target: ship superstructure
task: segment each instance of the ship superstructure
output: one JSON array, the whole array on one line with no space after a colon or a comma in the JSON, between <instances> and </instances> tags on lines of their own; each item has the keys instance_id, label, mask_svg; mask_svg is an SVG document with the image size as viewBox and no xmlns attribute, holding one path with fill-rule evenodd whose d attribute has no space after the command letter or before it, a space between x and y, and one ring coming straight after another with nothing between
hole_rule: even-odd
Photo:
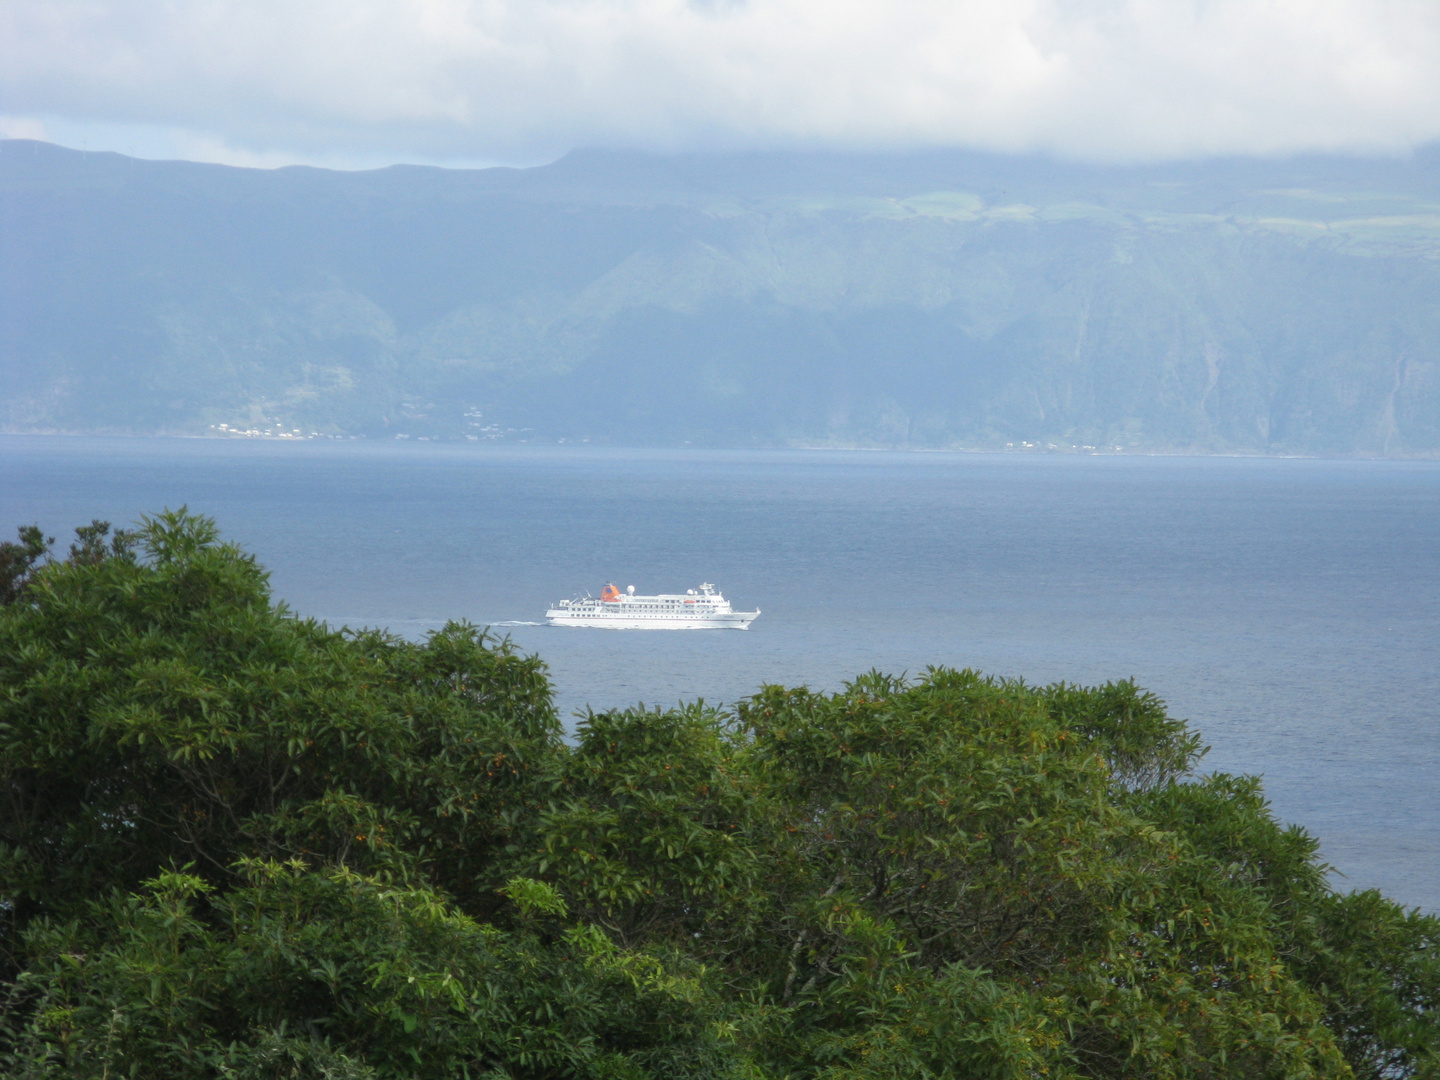
<instances>
[{"instance_id":1,"label":"ship superstructure","mask_svg":"<svg viewBox=\"0 0 1440 1080\"><path fill-rule=\"evenodd\" d=\"M623 592L612 583L605 586L599 598L588 596L558 602L546 612L547 623L558 626L584 626L613 629L746 629L760 614L760 610L736 612L710 582L680 594L636 595L634 585Z\"/></svg>"}]
</instances>

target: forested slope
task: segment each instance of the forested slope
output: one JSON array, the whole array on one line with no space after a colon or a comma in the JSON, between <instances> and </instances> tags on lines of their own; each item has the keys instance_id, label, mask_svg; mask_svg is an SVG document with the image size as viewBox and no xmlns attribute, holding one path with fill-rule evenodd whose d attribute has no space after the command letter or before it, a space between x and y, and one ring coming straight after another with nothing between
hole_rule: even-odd
<instances>
[{"instance_id":1,"label":"forested slope","mask_svg":"<svg viewBox=\"0 0 1440 1080\"><path fill-rule=\"evenodd\" d=\"M298 168L264 171L87 154L19 140L0 143L0 425L11 431L303 433L661 444L1114 447L1129 449L1430 455L1440 451L1440 153L1399 161L1324 158L1105 168L963 153L876 157L790 154L665 157L580 152L544 168L462 171L401 167L360 174Z\"/></svg>"},{"instance_id":2,"label":"forested slope","mask_svg":"<svg viewBox=\"0 0 1440 1080\"><path fill-rule=\"evenodd\" d=\"M1377 894L1331 892L1310 835L1274 821L1254 779L1196 773L1199 737L1133 684L1037 687L938 669L911 683L869 673L835 696L770 685L729 713L698 707L592 715L565 741L541 663L460 624L414 644L376 632L334 631L272 603L262 569L201 519L167 513L115 538L101 522L82 529L68 557L47 564L38 532L0 548L0 1066L6 1077L201 1077L826 1078L1368 1078L1440 1076L1440 920L1404 911Z\"/></svg>"}]
</instances>

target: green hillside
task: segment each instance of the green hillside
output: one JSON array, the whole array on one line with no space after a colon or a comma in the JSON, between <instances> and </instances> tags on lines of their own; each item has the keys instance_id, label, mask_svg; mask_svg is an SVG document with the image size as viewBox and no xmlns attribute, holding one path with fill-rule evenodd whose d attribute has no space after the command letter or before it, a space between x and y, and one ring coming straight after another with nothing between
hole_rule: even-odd
<instances>
[{"instance_id":1,"label":"green hillside","mask_svg":"<svg viewBox=\"0 0 1440 1080\"><path fill-rule=\"evenodd\" d=\"M0 210L5 238L0 281L0 424L5 430L156 433L270 432L615 443L1056 448L1435 455L1440 438L1440 152L1401 161L1325 158L1106 168L954 152L906 156L574 154L545 168L460 171L407 167L352 174L300 168L264 171L87 154L17 139L0 144Z\"/></svg>"}]
</instances>

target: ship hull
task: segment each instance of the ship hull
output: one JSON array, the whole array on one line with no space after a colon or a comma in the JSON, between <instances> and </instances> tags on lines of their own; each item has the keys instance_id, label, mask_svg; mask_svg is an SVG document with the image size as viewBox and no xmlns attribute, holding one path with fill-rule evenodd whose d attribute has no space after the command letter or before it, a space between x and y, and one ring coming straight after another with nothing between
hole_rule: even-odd
<instances>
[{"instance_id":1,"label":"ship hull","mask_svg":"<svg viewBox=\"0 0 1440 1080\"><path fill-rule=\"evenodd\" d=\"M612 615L585 616L550 610L546 615L548 625L605 629L659 630L720 629L747 630L760 612L738 612L708 617L682 618Z\"/></svg>"}]
</instances>

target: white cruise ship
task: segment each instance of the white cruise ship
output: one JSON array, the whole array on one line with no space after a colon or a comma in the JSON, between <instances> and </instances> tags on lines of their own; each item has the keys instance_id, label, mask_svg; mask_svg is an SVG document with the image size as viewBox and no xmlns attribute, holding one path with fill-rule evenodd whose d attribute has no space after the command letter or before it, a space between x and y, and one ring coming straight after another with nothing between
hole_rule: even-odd
<instances>
[{"instance_id":1,"label":"white cruise ship","mask_svg":"<svg viewBox=\"0 0 1440 1080\"><path fill-rule=\"evenodd\" d=\"M546 612L547 623L557 626L582 626L615 629L746 629L760 614L760 610L736 612L710 582L682 594L636 595L634 585L622 593L613 583L605 585L600 598L586 597L560 601Z\"/></svg>"}]
</instances>

